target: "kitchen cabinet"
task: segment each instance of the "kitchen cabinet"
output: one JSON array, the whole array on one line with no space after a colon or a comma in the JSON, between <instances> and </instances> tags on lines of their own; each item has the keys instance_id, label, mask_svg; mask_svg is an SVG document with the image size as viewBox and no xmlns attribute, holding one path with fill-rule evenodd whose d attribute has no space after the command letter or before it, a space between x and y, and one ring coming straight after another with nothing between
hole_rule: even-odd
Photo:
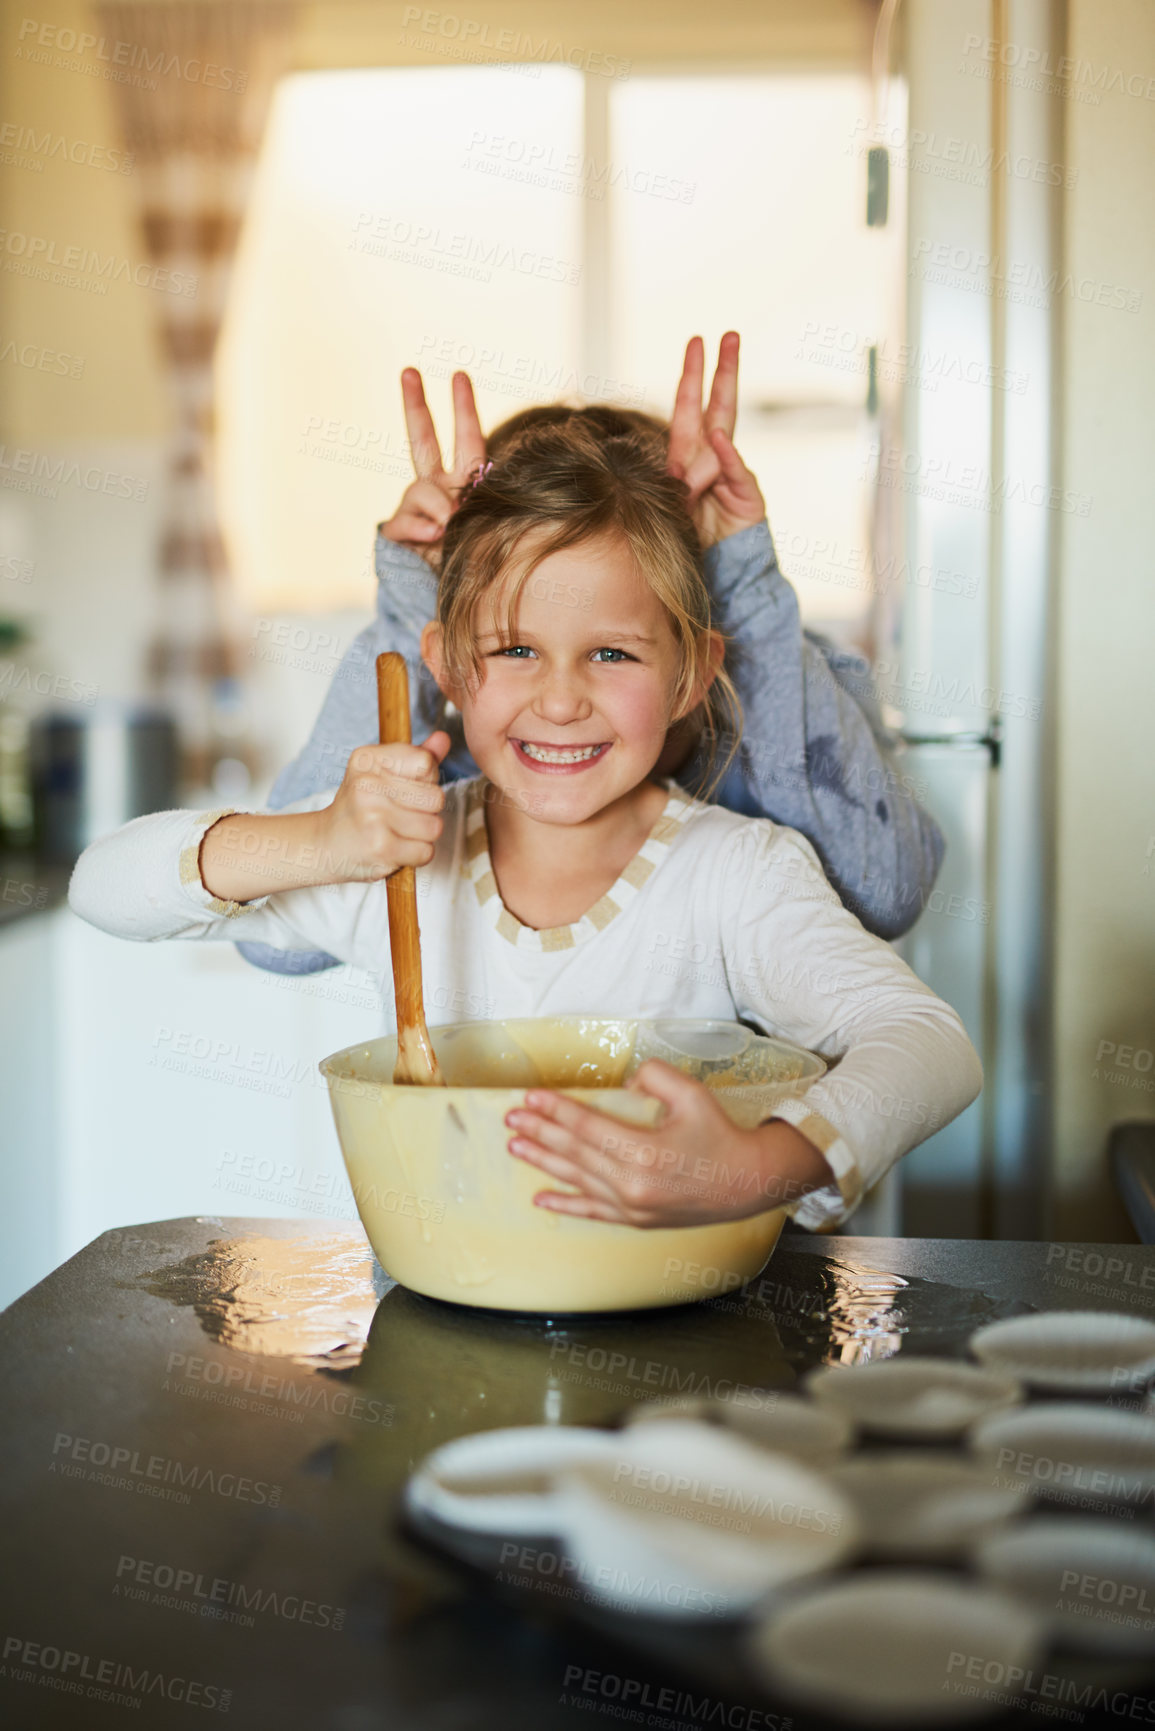
<instances>
[{"instance_id":1,"label":"kitchen cabinet","mask_svg":"<svg viewBox=\"0 0 1155 1731\"><path fill-rule=\"evenodd\" d=\"M0 926L0 1196L0 1305L5 1305L49 1271L84 1240L66 1246L60 1228L62 1210L59 1160L58 1045L53 1022L58 993L55 972L57 923L54 913L37 913Z\"/></svg>"},{"instance_id":2,"label":"kitchen cabinet","mask_svg":"<svg viewBox=\"0 0 1155 1731\"><path fill-rule=\"evenodd\" d=\"M6 1304L104 1229L171 1215L258 1214L276 1217L350 1218L354 1213L318 1061L332 1051L381 1032L380 997L366 979L345 968L294 980L255 971L228 944L131 944L106 936L61 907L31 915L0 932L3 1130L6 1206L0 1221L0 1303Z\"/></svg>"}]
</instances>

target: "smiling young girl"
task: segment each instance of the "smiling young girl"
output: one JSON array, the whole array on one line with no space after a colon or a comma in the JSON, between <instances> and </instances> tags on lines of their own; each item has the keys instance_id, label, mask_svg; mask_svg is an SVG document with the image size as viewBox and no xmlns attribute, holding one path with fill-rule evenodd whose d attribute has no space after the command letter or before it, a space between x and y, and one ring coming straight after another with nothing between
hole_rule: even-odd
<instances>
[{"instance_id":1,"label":"smiling young girl","mask_svg":"<svg viewBox=\"0 0 1155 1731\"><path fill-rule=\"evenodd\" d=\"M739 1217L785 1202L808 1227L839 1222L893 1162L976 1097L982 1072L958 1017L840 903L808 842L794 831L703 803L654 773L672 725L701 709L708 779L711 740L735 736L740 723L711 616L685 484L668 474L643 428L574 418L534 428L478 475L445 529L437 615L421 638L427 669L460 714L478 778L437 785L450 736L436 731L419 746L362 746L351 755L340 787L277 814L167 812L139 819L85 851L74 872L69 901L82 918L125 938L250 938L285 949L314 947L373 971L387 951L384 877L404 864L419 867L426 990L433 1001L483 1003L494 1018L575 1014L736 1017L819 1052L837 1067L755 1129L736 1128L704 1086L652 1060L633 1084L664 1103L662 1122L641 1148L611 1118L543 1089L510 1117L511 1151L568 1188L539 1193L541 1207L636 1226L690 1225Z\"/></svg>"}]
</instances>

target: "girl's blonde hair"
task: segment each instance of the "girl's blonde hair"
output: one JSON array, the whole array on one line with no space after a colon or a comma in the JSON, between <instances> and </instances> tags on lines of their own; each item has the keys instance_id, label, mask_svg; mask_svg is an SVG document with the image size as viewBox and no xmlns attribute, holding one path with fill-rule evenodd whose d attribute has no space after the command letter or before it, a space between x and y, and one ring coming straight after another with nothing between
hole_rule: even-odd
<instances>
[{"instance_id":1,"label":"girl's blonde hair","mask_svg":"<svg viewBox=\"0 0 1155 1731\"><path fill-rule=\"evenodd\" d=\"M665 472L668 427L643 412L600 405L576 409L560 404L530 409L502 424L487 441L492 464L475 486L467 486L445 532L437 597L445 663L457 679L481 678L474 626L478 605L516 562L526 537L534 537L509 595L506 629L512 639L520 591L538 564L554 553L606 536L626 544L637 568L666 611L681 654L674 694L674 713L685 709L697 687L710 681L710 600L685 484ZM735 752L741 729L741 706L729 675L719 667L700 706L702 771L696 791L703 795L713 790ZM725 739L730 748L719 764L719 746Z\"/></svg>"}]
</instances>

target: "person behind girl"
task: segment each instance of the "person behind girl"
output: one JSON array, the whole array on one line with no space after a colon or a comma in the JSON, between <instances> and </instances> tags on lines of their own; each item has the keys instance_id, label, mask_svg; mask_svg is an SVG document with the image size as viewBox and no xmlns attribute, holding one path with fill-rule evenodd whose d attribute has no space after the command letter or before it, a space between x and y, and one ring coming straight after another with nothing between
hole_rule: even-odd
<instances>
[{"instance_id":1,"label":"person behind girl","mask_svg":"<svg viewBox=\"0 0 1155 1731\"><path fill-rule=\"evenodd\" d=\"M665 1115L644 1145L623 1136L619 1122L544 1088L509 1117L510 1151L562 1186L538 1192L542 1208L641 1227L716 1222L787 1203L804 1226L836 1224L894 1161L975 1098L982 1071L958 1017L840 902L808 841L793 830L705 803L656 773L670 729L698 710L706 776L725 769L717 747L740 732L740 714L711 614L686 484L669 474L648 430L594 426L575 417L530 428L469 486L445 527L437 619L422 631L422 654L440 690L457 707L478 777L439 785L450 736L437 730L420 745L362 745L351 754L339 786L280 813L168 812L140 818L85 850L73 873L69 903L83 919L124 938L254 939L284 949L315 946L359 968L379 969L387 926L385 877L403 864L418 867L425 980L439 1001L483 1003L493 1018L586 1014L738 1018L821 1053L836 1068L754 1130L733 1125L704 1085L655 1060L642 1065L633 1085L661 1102Z\"/></svg>"},{"instance_id":2,"label":"person behind girl","mask_svg":"<svg viewBox=\"0 0 1155 1731\"><path fill-rule=\"evenodd\" d=\"M723 337L708 402L703 412L704 352L700 337L689 342L670 424L634 410L617 411L618 421L651 431L671 472L687 481L716 623L728 639L728 667L740 692L745 718L744 739L709 797L729 809L796 827L811 840L839 894L873 932L894 939L910 927L926 903L943 857L944 840L891 750L878 710L863 695L869 669L861 659L802 629L796 596L779 570L759 486L733 446L740 338L732 331ZM477 774L455 716L446 717L443 695L430 680L418 681L420 633L435 613L440 543L457 501L487 457L497 460L531 426L577 413L602 427L605 406L575 410L561 403L521 411L484 438L467 374L454 375L455 449L451 469L445 470L419 372L409 368L401 375L406 422L418 478L377 536L378 612L341 661L307 746L275 782L268 804L277 809L336 784L354 747L376 737L374 665L378 652L396 649L410 662L414 738L446 725L454 742L441 772L444 781ZM661 767L690 789L700 782L695 716L673 730ZM327 954L289 954L256 944L242 944L242 953L255 964L279 972L311 972L335 964Z\"/></svg>"}]
</instances>

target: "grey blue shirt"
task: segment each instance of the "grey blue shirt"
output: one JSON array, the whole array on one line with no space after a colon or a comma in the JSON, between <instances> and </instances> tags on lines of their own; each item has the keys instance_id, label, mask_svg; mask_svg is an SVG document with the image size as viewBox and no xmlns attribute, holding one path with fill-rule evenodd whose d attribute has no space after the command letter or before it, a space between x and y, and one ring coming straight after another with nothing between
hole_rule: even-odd
<instances>
[{"instance_id":1,"label":"grey blue shirt","mask_svg":"<svg viewBox=\"0 0 1155 1731\"><path fill-rule=\"evenodd\" d=\"M741 815L765 817L801 832L813 844L835 889L870 932L893 939L910 927L932 889L945 849L940 829L919 804L877 710L847 685L864 677L866 663L802 628L796 594L780 571L766 521L717 542L702 557L713 601L714 625L728 639L727 666L741 699L744 728L737 752L711 798ZM378 534L375 549L379 601L374 621L351 644L333 679L310 738L299 756L278 776L268 802L272 811L340 784L350 751L377 738L375 657L388 649L403 654L409 667L413 739L418 740L445 726L455 742L443 765L443 780L477 775L459 723L420 659L421 630L436 614L437 575L423 557ZM282 951L256 942L236 946L255 965L283 973L311 973L337 964L323 951ZM703 766L691 758L675 778L692 792Z\"/></svg>"}]
</instances>

